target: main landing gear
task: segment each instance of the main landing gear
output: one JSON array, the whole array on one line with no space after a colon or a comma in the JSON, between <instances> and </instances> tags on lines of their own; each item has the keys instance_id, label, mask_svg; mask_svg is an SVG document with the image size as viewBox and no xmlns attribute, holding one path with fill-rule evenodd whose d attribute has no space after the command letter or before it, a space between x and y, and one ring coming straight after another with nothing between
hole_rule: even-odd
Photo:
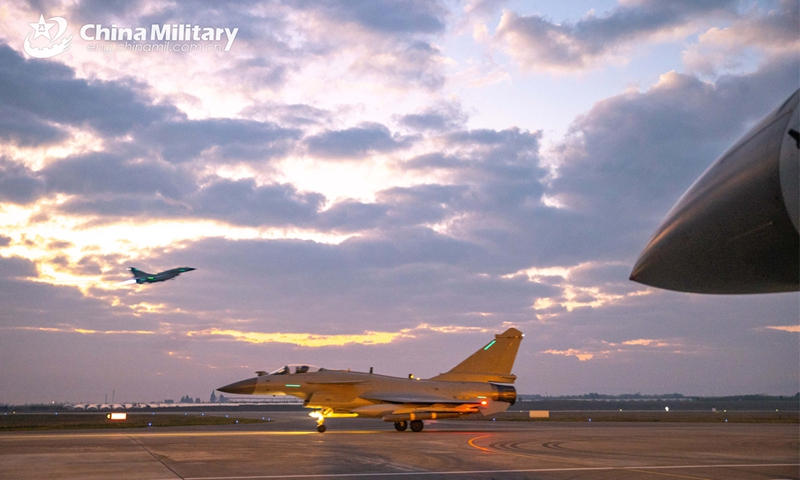
<instances>
[{"instance_id":1,"label":"main landing gear","mask_svg":"<svg viewBox=\"0 0 800 480\"><path fill-rule=\"evenodd\" d=\"M419 420L409 421L400 421L394 422L395 429L398 431L405 431L410 425L410 429L414 432L419 432L423 430L424 426L423 421Z\"/></svg>"}]
</instances>

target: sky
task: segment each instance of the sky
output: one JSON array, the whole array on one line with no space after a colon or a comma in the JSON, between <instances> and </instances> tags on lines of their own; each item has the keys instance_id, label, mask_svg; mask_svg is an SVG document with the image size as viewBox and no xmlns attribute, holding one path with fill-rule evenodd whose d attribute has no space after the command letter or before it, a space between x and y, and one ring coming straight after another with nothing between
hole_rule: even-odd
<instances>
[{"instance_id":1,"label":"sky","mask_svg":"<svg viewBox=\"0 0 800 480\"><path fill-rule=\"evenodd\" d=\"M291 362L424 378L446 371L512 325L527 334L514 364L520 394L679 393L687 395L794 394L800 390L800 298L797 293L735 296L698 295L657 290L627 280L635 259L681 193L732 143L800 86L800 18L797 1L424 1L420 0L195 2L169 1L32 0L0 3L0 403L101 402L105 395L127 402L209 396L218 387ZM131 286L127 266L155 272L181 265L198 269L170 282ZM189 25L204 38L166 41L148 36L171 25ZM144 31L142 39L111 40L112 30Z\"/></svg>"}]
</instances>

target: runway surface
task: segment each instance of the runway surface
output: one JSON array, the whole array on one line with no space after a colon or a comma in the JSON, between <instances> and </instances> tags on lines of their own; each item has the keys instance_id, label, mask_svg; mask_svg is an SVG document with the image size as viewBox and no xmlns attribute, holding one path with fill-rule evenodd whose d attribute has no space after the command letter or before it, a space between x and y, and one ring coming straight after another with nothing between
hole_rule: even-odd
<instances>
[{"instance_id":1,"label":"runway surface","mask_svg":"<svg viewBox=\"0 0 800 480\"><path fill-rule=\"evenodd\" d=\"M52 478L69 479L283 479L300 478L547 479L800 479L800 432L796 424L670 423L567 423L444 421L426 423L424 432L396 432L391 424L369 419L334 419L326 422L330 430L322 435L314 431L315 422L302 412L263 414L274 420L265 424L204 427L76 431L0 433L0 479Z\"/></svg>"}]
</instances>

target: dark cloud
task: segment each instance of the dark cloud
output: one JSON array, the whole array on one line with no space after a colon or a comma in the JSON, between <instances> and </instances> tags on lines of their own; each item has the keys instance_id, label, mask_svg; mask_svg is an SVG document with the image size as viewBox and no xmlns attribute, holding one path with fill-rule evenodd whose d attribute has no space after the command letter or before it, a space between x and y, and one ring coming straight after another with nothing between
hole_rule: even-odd
<instances>
[{"instance_id":1,"label":"dark cloud","mask_svg":"<svg viewBox=\"0 0 800 480\"><path fill-rule=\"evenodd\" d=\"M635 41L672 30L713 12L726 12L733 15L736 2L732 0L718 0L694 1L674 0L670 1L649 0L616 7L606 15L598 16L593 12L574 23L566 22L557 24L537 14L524 16L511 12L505 13L497 30L497 37L508 45L510 53L522 64L529 68L569 70L585 68L592 65L597 59L621 46L632 46Z\"/></svg>"},{"instance_id":2,"label":"dark cloud","mask_svg":"<svg viewBox=\"0 0 800 480\"><path fill-rule=\"evenodd\" d=\"M13 257L0 257L0 279L14 279L34 277L38 277L38 272L35 264L27 259L11 256ZM8 237L4 237L6 246L9 242Z\"/></svg>"},{"instance_id":3,"label":"dark cloud","mask_svg":"<svg viewBox=\"0 0 800 480\"><path fill-rule=\"evenodd\" d=\"M0 111L17 112L14 120L6 120L0 124L0 138L13 138L24 144L36 144L50 142L62 135L51 123L81 127L87 126L104 135L122 135L137 127L148 125L154 121L179 115L177 109L168 105L155 105L146 97L138 92L140 86L128 81L105 82L77 79L72 69L60 63L38 60L26 60L18 53L6 45L0 45Z\"/></svg>"},{"instance_id":4,"label":"dark cloud","mask_svg":"<svg viewBox=\"0 0 800 480\"><path fill-rule=\"evenodd\" d=\"M357 159L371 153L390 153L410 146L413 141L411 137L404 137L397 135L392 135L389 129L383 125L375 123L368 123L360 126L342 130L329 130L319 134L308 137L304 140L310 154L317 157L339 159L344 158Z\"/></svg>"},{"instance_id":5,"label":"dark cloud","mask_svg":"<svg viewBox=\"0 0 800 480\"><path fill-rule=\"evenodd\" d=\"M319 218L315 225L319 228L326 230L331 230L343 232L356 232L375 228L386 215L389 206L378 203L364 203L352 200L337 201L333 206L320 213Z\"/></svg>"},{"instance_id":6,"label":"dark cloud","mask_svg":"<svg viewBox=\"0 0 800 480\"><path fill-rule=\"evenodd\" d=\"M472 325L481 325L485 320L477 312L502 315L504 320L530 318L530 306L538 295L554 295L557 289L518 278L487 277L480 269L487 253L479 247L438 234L427 229L396 229L385 235L353 238L338 245L329 245L297 240L241 241L210 239L195 243L186 251L177 251L153 260L166 264L190 263L203 269L206 276L193 287L199 290L177 303L195 302L191 309L220 313L225 317L254 319L245 328L257 331L302 331L311 327L317 333L376 331L396 331L401 328L417 327L418 323ZM220 296L228 299L224 307L214 299Z\"/></svg>"},{"instance_id":7,"label":"dark cloud","mask_svg":"<svg viewBox=\"0 0 800 480\"><path fill-rule=\"evenodd\" d=\"M26 167L0 156L0 200L6 201L19 204L26 204L34 201L45 193L45 183L40 179L38 175Z\"/></svg>"},{"instance_id":8,"label":"dark cloud","mask_svg":"<svg viewBox=\"0 0 800 480\"><path fill-rule=\"evenodd\" d=\"M82 169L92 165L81 164L74 168L69 165L59 165L58 172L68 172L51 185L54 190L82 194L69 199L58 208L65 213L99 215L106 217L105 222L124 217L216 219L233 225L294 227L308 227L322 222L317 221L318 213L325 201L324 196L316 193L300 193L290 184L257 185L251 178L236 181L218 178L205 178L203 186L197 185L178 172L172 171L168 168L161 170L153 165L139 167L112 163L99 170L99 177L81 176ZM357 228L344 222L329 222L328 228L344 227ZM46 172L55 176L56 172Z\"/></svg>"},{"instance_id":9,"label":"dark cloud","mask_svg":"<svg viewBox=\"0 0 800 480\"><path fill-rule=\"evenodd\" d=\"M23 147L53 144L65 139L67 135L64 130L50 124L30 112L9 106L0 106L0 140L12 144Z\"/></svg>"},{"instance_id":10,"label":"dark cloud","mask_svg":"<svg viewBox=\"0 0 800 480\"><path fill-rule=\"evenodd\" d=\"M115 221L121 218L144 217L149 219L190 217L192 207L184 202L172 200L159 193L143 193L137 194L129 194L121 193L74 196L57 207L59 211L68 214L102 216L102 219L96 219L96 223L107 223Z\"/></svg>"},{"instance_id":11,"label":"dark cloud","mask_svg":"<svg viewBox=\"0 0 800 480\"><path fill-rule=\"evenodd\" d=\"M278 226L293 225L300 226L310 223L325 201L324 196L316 193L300 193L290 184L277 184L257 186L252 179L247 179L235 181L222 179L206 186L189 199L193 207L194 215L204 218L214 218L237 224L254 225L269 225Z\"/></svg>"},{"instance_id":12,"label":"dark cloud","mask_svg":"<svg viewBox=\"0 0 800 480\"><path fill-rule=\"evenodd\" d=\"M203 152L209 149L213 149L208 160L218 163L231 163L239 161L266 162L287 153L301 134L300 130L283 128L274 124L254 121L222 118L176 121L155 123L141 133L140 140L160 151L164 159L170 162L179 163L195 159Z\"/></svg>"},{"instance_id":13,"label":"dark cloud","mask_svg":"<svg viewBox=\"0 0 800 480\"><path fill-rule=\"evenodd\" d=\"M595 258L632 258L670 208L697 177L755 121L783 102L797 86L800 63L794 58L768 64L750 75L721 77L715 84L702 82L694 76L670 73L662 77L661 83L646 92L621 94L599 102L586 114L576 119L565 142L560 147L561 164L556 178L545 193L556 198L576 215L585 216L585 233L575 245L587 254L575 262Z\"/></svg>"},{"instance_id":14,"label":"dark cloud","mask_svg":"<svg viewBox=\"0 0 800 480\"><path fill-rule=\"evenodd\" d=\"M464 186L450 186L430 184L411 187L396 187L379 192L377 196L377 202L386 208L386 216L383 223L386 226L397 226L437 224L458 213L462 213L469 208L469 201L464 198L470 194L468 187Z\"/></svg>"},{"instance_id":15,"label":"dark cloud","mask_svg":"<svg viewBox=\"0 0 800 480\"><path fill-rule=\"evenodd\" d=\"M45 179L49 190L57 192L86 195L103 194L130 194L161 195L172 198L178 198L195 188L191 177L169 164L126 159L107 153L92 153L60 160L52 163L40 171L41 176Z\"/></svg>"}]
</instances>

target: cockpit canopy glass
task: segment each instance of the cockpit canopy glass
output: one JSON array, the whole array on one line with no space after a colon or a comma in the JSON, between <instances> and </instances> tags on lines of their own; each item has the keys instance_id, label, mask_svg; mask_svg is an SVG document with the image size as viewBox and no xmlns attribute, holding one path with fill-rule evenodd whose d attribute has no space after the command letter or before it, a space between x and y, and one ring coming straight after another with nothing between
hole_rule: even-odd
<instances>
[{"instance_id":1,"label":"cockpit canopy glass","mask_svg":"<svg viewBox=\"0 0 800 480\"><path fill-rule=\"evenodd\" d=\"M280 368L274 371L269 373L269 375L290 375L308 373L317 372L321 370L321 368L317 366L311 365L294 364L290 364Z\"/></svg>"}]
</instances>

